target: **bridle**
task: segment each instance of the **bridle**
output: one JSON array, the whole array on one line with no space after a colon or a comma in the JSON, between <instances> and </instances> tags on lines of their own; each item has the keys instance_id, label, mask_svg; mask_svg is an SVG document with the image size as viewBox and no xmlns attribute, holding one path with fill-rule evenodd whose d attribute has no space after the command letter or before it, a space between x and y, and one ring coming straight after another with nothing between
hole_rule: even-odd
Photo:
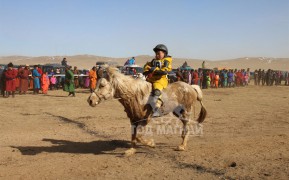
<instances>
[{"instance_id":1,"label":"bridle","mask_svg":"<svg viewBox=\"0 0 289 180\"><path fill-rule=\"evenodd\" d=\"M95 89L95 91L93 93L99 98L99 102L98 102L99 104L102 100L106 100L109 99L105 96L112 94L113 90L112 85L108 80L107 82L109 83L102 87L108 86L106 85L110 85L110 88L107 94L103 95L103 94L98 93L98 91L100 88Z\"/></svg>"}]
</instances>

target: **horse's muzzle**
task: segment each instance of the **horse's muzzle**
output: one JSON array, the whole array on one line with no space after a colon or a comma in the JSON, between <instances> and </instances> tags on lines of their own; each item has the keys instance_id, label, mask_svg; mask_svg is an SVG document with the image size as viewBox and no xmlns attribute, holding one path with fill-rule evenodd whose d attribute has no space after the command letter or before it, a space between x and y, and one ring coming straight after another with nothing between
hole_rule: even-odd
<instances>
[{"instance_id":1,"label":"horse's muzzle","mask_svg":"<svg viewBox=\"0 0 289 180\"><path fill-rule=\"evenodd\" d=\"M96 102L93 102L93 100L90 100L89 103L90 106L94 107L98 104L100 103Z\"/></svg>"}]
</instances>

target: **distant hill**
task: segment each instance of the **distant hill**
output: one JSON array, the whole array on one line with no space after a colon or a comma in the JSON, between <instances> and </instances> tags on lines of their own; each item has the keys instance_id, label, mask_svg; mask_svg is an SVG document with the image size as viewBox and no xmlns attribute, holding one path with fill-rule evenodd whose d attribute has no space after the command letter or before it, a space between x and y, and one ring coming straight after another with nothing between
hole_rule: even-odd
<instances>
[{"instance_id":1,"label":"distant hill","mask_svg":"<svg viewBox=\"0 0 289 180\"><path fill-rule=\"evenodd\" d=\"M56 63L60 63L63 57L66 57L69 65L78 67L81 69L90 69L94 66L97 61L116 61L119 65L123 65L128 58L116 58L104 57L92 55L74 55L76 56L42 56L38 57L16 56L6 56L0 57L0 64L6 64L12 61L14 64L21 65L27 64L32 65L37 64ZM249 68L252 70L261 68L262 69L288 70L289 70L289 58L277 58L255 57L246 57L240 58L227 60L209 61L205 61L208 68L220 67L244 69ZM201 67L203 60L196 59L174 58L173 61L173 67L176 68L182 65L186 61L191 67L196 68ZM138 65L143 66L147 61L151 61L153 58L152 56L142 55L140 56L136 56L135 58Z\"/></svg>"}]
</instances>

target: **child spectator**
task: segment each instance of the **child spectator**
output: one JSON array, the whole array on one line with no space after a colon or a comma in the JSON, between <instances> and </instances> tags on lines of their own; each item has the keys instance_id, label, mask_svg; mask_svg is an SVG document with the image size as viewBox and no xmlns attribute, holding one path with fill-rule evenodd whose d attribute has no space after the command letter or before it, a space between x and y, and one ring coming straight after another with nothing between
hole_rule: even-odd
<instances>
[{"instance_id":1,"label":"child spectator","mask_svg":"<svg viewBox=\"0 0 289 180\"><path fill-rule=\"evenodd\" d=\"M50 79L50 90L51 90L55 89L57 81L56 77L53 75L52 76Z\"/></svg>"}]
</instances>

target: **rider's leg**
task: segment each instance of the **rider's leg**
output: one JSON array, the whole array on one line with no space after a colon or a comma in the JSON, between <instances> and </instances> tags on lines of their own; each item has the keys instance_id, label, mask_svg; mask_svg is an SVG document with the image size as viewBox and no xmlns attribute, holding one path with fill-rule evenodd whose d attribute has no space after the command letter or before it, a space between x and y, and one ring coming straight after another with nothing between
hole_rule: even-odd
<instances>
[{"instance_id":1,"label":"rider's leg","mask_svg":"<svg viewBox=\"0 0 289 180\"><path fill-rule=\"evenodd\" d=\"M162 104L161 97L161 91L165 88L166 88L168 84L168 80L166 79L161 79L153 83L153 87L152 100L150 103L152 107L153 111L153 115L151 116L156 117L157 117L161 116L160 109L160 108Z\"/></svg>"}]
</instances>

